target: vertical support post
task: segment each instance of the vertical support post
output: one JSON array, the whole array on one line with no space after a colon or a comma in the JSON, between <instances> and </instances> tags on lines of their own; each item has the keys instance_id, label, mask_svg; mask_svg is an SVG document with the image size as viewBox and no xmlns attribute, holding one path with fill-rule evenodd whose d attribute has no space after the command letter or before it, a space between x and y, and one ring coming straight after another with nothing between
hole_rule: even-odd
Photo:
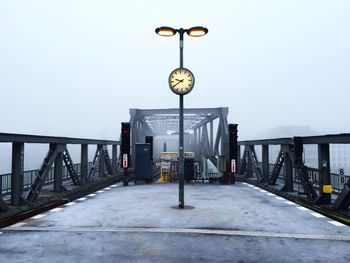
<instances>
[{"instance_id":1,"label":"vertical support post","mask_svg":"<svg viewBox=\"0 0 350 263\"><path fill-rule=\"evenodd\" d=\"M99 163L99 177L104 177L105 159L104 161L105 156L104 158L104 156L103 145L98 145L98 148L100 152Z\"/></svg>"},{"instance_id":2,"label":"vertical support post","mask_svg":"<svg viewBox=\"0 0 350 263\"><path fill-rule=\"evenodd\" d=\"M24 164L24 143L12 143L12 164L11 185L11 205L17 206L22 204L21 200L23 191L23 186Z\"/></svg>"},{"instance_id":3,"label":"vertical support post","mask_svg":"<svg viewBox=\"0 0 350 263\"><path fill-rule=\"evenodd\" d=\"M81 184L84 185L87 183L88 169L88 145L86 144L82 144L81 147Z\"/></svg>"},{"instance_id":4,"label":"vertical support post","mask_svg":"<svg viewBox=\"0 0 350 263\"><path fill-rule=\"evenodd\" d=\"M116 174L117 172L117 145L113 145L112 148L112 168L113 174Z\"/></svg>"},{"instance_id":5,"label":"vertical support post","mask_svg":"<svg viewBox=\"0 0 350 263\"><path fill-rule=\"evenodd\" d=\"M214 138L213 125L213 121L210 121L210 154L211 156L214 155Z\"/></svg>"},{"instance_id":6,"label":"vertical support post","mask_svg":"<svg viewBox=\"0 0 350 263\"><path fill-rule=\"evenodd\" d=\"M239 145L237 145L237 157L236 164L237 168L236 168L237 170L237 172L238 174L241 169L241 146Z\"/></svg>"},{"instance_id":7,"label":"vertical support post","mask_svg":"<svg viewBox=\"0 0 350 263\"><path fill-rule=\"evenodd\" d=\"M251 154L249 150L248 151L246 155L247 161L246 160L247 165L246 172L248 178L252 178L253 174L252 176L252 163ZM249 148L249 145L248 146Z\"/></svg>"},{"instance_id":8,"label":"vertical support post","mask_svg":"<svg viewBox=\"0 0 350 263\"><path fill-rule=\"evenodd\" d=\"M58 152L56 157L54 165L54 191L57 192L61 192L61 187L63 179L63 154L62 152Z\"/></svg>"},{"instance_id":9,"label":"vertical support post","mask_svg":"<svg viewBox=\"0 0 350 263\"><path fill-rule=\"evenodd\" d=\"M320 173L319 176L319 192L320 196L318 200L317 201L318 204L329 205L331 204L331 193L325 193L324 190L323 186L326 185L331 185L330 170L330 159L329 148L329 144L319 144L318 147L318 164Z\"/></svg>"},{"instance_id":10,"label":"vertical support post","mask_svg":"<svg viewBox=\"0 0 350 263\"><path fill-rule=\"evenodd\" d=\"M290 150L289 145L282 145L282 150L284 153L284 158L285 172L285 176L284 178L285 184L282 190L284 191L291 192L293 191L293 168L292 161L289 154Z\"/></svg>"},{"instance_id":11,"label":"vertical support post","mask_svg":"<svg viewBox=\"0 0 350 263\"><path fill-rule=\"evenodd\" d=\"M267 145L262 145L262 170L263 176L262 183L264 183L268 184L269 182L269 146Z\"/></svg>"}]
</instances>

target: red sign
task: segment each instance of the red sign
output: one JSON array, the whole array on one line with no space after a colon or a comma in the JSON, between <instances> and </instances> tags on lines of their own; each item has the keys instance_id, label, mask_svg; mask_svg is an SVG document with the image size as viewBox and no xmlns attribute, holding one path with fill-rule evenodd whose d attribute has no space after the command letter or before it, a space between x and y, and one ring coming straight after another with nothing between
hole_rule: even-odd
<instances>
[{"instance_id":1,"label":"red sign","mask_svg":"<svg viewBox=\"0 0 350 263\"><path fill-rule=\"evenodd\" d=\"M127 168L128 166L128 155L127 154L123 154L123 168Z\"/></svg>"},{"instance_id":2,"label":"red sign","mask_svg":"<svg viewBox=\"0 0 350 263\"><path fill-rule=\"evenodd\" d=\"M237 160L233 159L231 161L231 172L234 173L236 172L236 161Z\"/></svg>"}]
</instances>

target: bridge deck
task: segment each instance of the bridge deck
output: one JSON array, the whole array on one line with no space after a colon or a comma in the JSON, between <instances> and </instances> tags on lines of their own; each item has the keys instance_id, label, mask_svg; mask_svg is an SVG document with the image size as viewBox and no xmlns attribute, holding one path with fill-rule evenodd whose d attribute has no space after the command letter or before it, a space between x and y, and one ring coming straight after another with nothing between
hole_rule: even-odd
<instances>
[{"instance_id":1,"label":"bridge deck","mask_svg":"<svg viewBox=\"0 0 350 263\"><path fill-rule=\"evenodd\" d=\"M207 184L185 185L185 200L187 205L195 206L194 209L177 210L170 207L177 204L178 185L174 184L137 185L124 188L118 184L76 201L36 216L7 228L0 230L0 250L1 262L239 262L308 262L317 261L350 262L350 228L265 191L243 183L232 185L211 185Z\"/></svg>"}]
</instances>

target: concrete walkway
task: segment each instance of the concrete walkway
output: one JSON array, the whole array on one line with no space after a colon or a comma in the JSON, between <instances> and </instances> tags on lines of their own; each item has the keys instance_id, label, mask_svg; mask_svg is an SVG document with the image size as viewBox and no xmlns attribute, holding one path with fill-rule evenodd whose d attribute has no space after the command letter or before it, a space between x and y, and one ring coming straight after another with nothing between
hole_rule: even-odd
<instances>
[{"instance_id":1,"label":"concrete walkway","mask_svg":"<svg viewBox=\"0 0 350 263\"><path fill-rule=\"evenodd\" d=\"M7 228L0 230L0 262L218 262L350 262L350 228L314 212L265 191L244 183L238 183L234 185L211 185L207 184L185 185L185 203L195 208L181 210L170 208L177 205L179 187L175 184L138 185L125 188L118 184L70 203Z\"/></svg>"}]
</instances>

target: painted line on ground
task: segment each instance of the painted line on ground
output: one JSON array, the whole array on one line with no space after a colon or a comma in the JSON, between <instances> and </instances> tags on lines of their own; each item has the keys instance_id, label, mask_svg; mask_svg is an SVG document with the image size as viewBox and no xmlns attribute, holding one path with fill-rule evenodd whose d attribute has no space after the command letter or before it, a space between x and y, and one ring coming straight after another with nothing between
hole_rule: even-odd
<instances>
[{"instance_id":1,"label":"painted line on ground","mask_svg":"<svg viewBox=\"0 0 350 263\"><path fill-rule=\"evenodd\" d=\"M106 188L103 189L105 190L110 190L111 188L110 187L106 187Z\"/></svg>"},{"instance_id":2,"label":"painted line on ground","mask_svg":"<svg viewBox=\"0 0 350 263\"><path fill-rule=\"evenodd\" d=\"M276 195L271 193L267 193L267 195L272 196L276 196Z\"/></svg>"},{"instance_id":3,"label":"painted line on ground","mask_svg":"<svg viewBox=\"0 0 350 263\"><path fill-rule=\"evenodd\" d=\"M258 190L263 193L267 193L267 191L265 190Z\"/></svg>"},{"instance_id":4,"label":"painted line on ground","mask_svg":"<svg viewBox=\"0 0 350 263\"><path fill-rule=\"evenodd\" d=\"M21 227L27 223L25 222L21 222L17 223L11 226L16 227Z\"/></svg>"},{"instance_id":5,"label":"painted line on ground","mask_svg":"<svg viewBox=\"0 0 350 263\"><path fill-rule=\"evenodd\" d=\"M289 201L284 201L286 204L291 205L297 205L293 202Z\"/></svg>"},{"instance_id":6,"label":"painted line on ground","mask_svg":"<svg viewBox=\"0 0 350 263\"><path fill-rule=\"evenodd\" d=\"M27 231L50 232L73 232L86 233L90 232L94 233L105 232L120 232L143 233L183 233L213 235L236 236L262 237L267 238L283 238L300 239L323 240L350 241L350 235L332 235L312 234L290 233L266 232L260 231L250 231L228 230L195 229L187 229L165 228L145 228L141 227L131 228L87 227L60 228L56 227L9 227L5 229L4 228L4 232L13 231Z\"/></svg>"},{"instance_id":7,"label":"painted line on ground","mask_svg":"<svg viewBox=\"0 0 350 263\"><path fill-rule=\"evenodd\" d=\"M310 216L311 215L318 218L324 218L326 217L318 213L314 212L310 212Z\"/></svg>"},{"instance_id":8,"label":"painted line on ground","mask_svg":"<svg viewBox=\"0 0 350 263\"><path fill-rule=\"evenodd\" d=\"M277 196L274 198L280 200L286 200L284 198Z\"/></svg>"},{"instance_id":9,"label":"painted line on ground","mask_svg":"<svg viewBox=\"0 0 350 263\"><path fill-rule=\"evenodd\" d=\"M83 197L76 200L77 201L84 201L88 199L85 197Z\"/></svg>"},{"instance_id":10,"label":"painted line on ground","mask_svg":"<svg viewBox=\"0 0 350 263\"><path fill-rule=\"evenodd\" d=\"M117 185L111 185L112 189L113 188L117 187Z\"/></svg>"},{"instance_id":11,"label":"painted line on ground","mask_svg":"<svg viewBox=\"0 0 350 263\"><path fill-rule=\"evenodd\" d=\"M98 191L96 192L98 193L104 193L106 191L100 190Z\"/></svg>"},{"instance_id":12,"label":"painted line on ground","mask_svg":"<svg viewBox=\"0 0 350 263\"><path fill-rule=\"evenodd\" d=\"M296 208L303 211L308 211L309 209L301 206L297 206Z\"/></svg>"},{"instance_id":13,"label":"painted line on ground","mask_svg":"<svg viewBox=\"0 0 350 263\"><path fill-rule=\"evenodd\" d=\"M63 208L55 208L49 211L56 212L63 210Z\"/></svg>"},{"instance_id":14,"label":"painted line on ground","mask_svg":"<svg viewBox=\"0 0 350 263\"><path fill-rule=\"evenodd\" d=\"M64 205L67 206L71 206L77 203L75 202L70 202Z\"/></svg>"},{"instance_id":15,"label":"painted line on ground","mask_svg":"<svg viewBox=\"0 0 350 263\"><path fill-rule=\"evenodd\" d=\"M92 193L94 194L89 194L88 197L93 197L97 195L97 194Z\"/></svg>"},{"instance_id":16,"label":"painted line on ground","mask_svg":"<svg viewBox=\"0 0 350 263\"><path fill-rule=\"evenodd\" d=\"M39 214L30 218L34 219L39 219L46 216L46 214Z\"/></svg>"},{"instance_id":17,"label":"painted line on ground","mask_svg":"<svg viewBox=\"0 0 350 263\"><path fill-rule=\"evenodd\" d=\"M346 226L346 225L336 221L331 220L333 221L327 221L327 222L336 226Z\"/></svg>"}]
</instances>

